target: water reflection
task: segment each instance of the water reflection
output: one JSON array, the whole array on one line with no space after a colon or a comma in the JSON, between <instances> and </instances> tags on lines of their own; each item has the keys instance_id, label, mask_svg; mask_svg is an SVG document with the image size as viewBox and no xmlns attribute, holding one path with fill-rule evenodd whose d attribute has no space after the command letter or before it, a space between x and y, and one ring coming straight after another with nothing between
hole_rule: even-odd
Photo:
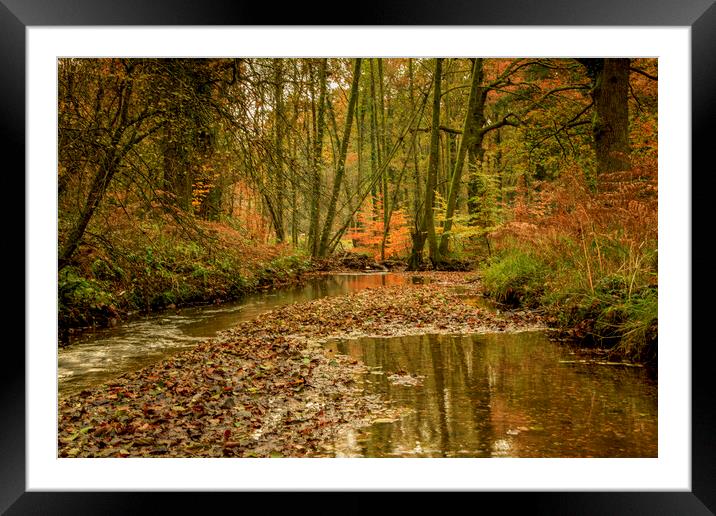
<instances>
[{"instance_id":1,"label":"water reflection","mask_svg":"<svg viewBox=\"0 0 716 516\"><path fill-rule=\"evenodd\" d=\"M293 303L353 292L368 288L375 288L405 283L410 280L408 275L393 273L373 273L369 274L335 274L314 278L297 287L249 295L239 301L215 306L192 307L153 315L110 328L84 334L66 347L58 350L58 384L60 393L71 393L104 382L125 372L138 369L214 336L220 331L231 328L240 322L251 319L273 308Z\"/></svg>"},{"instance_id":2,"label":"water reflection","mask_svg":"<svg viewBox=\"0 0 716 516\"><path fill-rule=\"evenodd\" d=\"M383 371L384 375L368 374L362 380L369 391L383 394L397 406L408 409L400 421L375 424L358 436L341 437L336 444L336 455L381 457L657 457L657 386L643 369L581 364L559 363L565 357L566 349L549 341L541 332L461 336L430 335L384 339L367 338L329 343L341 354L347 354ZM425 376L422 387L395 385L388 380L389 372L402 370Z\"/></svg>"}]
</instances>

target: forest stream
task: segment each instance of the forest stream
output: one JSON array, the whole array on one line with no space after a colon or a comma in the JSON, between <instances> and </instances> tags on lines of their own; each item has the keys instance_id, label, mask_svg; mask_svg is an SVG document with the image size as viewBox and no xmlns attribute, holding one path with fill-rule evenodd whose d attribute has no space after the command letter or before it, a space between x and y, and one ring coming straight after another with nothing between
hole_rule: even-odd
<instances>
[{"instance_id":1,"label":"forest stream","mask_svg":"<svg viewBox=\"0 0 716 516\"><path fill-rule=\"evenodd\" d=\"M330 351L349 355L363 361L370 371L360 379L367 391L381 394L402 410L401 417L383 419L361 430L344 432L334 443L335 456L354 457L657 457L657 385L642 368L606 366L575 361L573 353L548 340L542 331L476 335L429 335L332 341L325 346Z\"/></svg>"},{"instance_id":2,"label":"forest stream","mask_svg":"<svg viewBox=\"0 0 716 516\"><path fill-rule=\"evenodd\" d=\"M61 394L76 393L83 389L92 387L126 372L138 369L215 336L220 331L228 329L240 322L250 320L269 310L280 306L358 291L363 289L403 283L410 280L408 275L377 273L338 273L310 278L299 286L248 295L238 301L217 305L211 305L183 308L150 315L118 326L80 334L65 347L58 350L58 389Z\"/></svg>"},{"instance_id":3,"label":"forest stream","mask_svg":"<svg viewBox=\"0 0 716 516\"><path fill-rule=\"evenodd\" d=\"M657 457L657 385L644 368L595 360L577 349L550 341L534 315L523 312L501 312L476 294L478 287L464 282L464 275L332 274L308 281L301 287L250 296L234 304L184 309L137 320L87 336L59 351L59 385L64 435L60 437L61 456L304 456L327 457ZM414 323L411 331L396 331L395 321ZM288 330L292 320L302 326ZM289 332L303 333L297 341ZM268 335L264 345L254 343Z\"/></svg>"}]
</instances>

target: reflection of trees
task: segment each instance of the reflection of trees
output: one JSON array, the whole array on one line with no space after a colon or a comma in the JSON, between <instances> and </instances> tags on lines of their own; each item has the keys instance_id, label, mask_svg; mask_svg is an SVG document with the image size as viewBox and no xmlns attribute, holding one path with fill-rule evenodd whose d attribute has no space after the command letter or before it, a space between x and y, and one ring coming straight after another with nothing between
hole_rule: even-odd
<instances>
[{"instance_id":1,"label":"reflection of trees","mask_svg":"<svg viewBox=\"0 0 716 516\"><path fill-rule=\"evenodd\" d=\"M368 375L368 380L378 383L380 391L400 405L414 410L394 425L377 425L371 430L372 436L366 447L366 455L373 456L408 453L415 450L417 442L424 453L433 456L454 456L461 450L488 450L491 437L489 422L489 390L482 360L474 355L480 349L469 344L466 348L461 340L446 342L444 336L431 335L388 339L365 339L345 342L340 350L362 360L370 367L381 365L385 375ZM391 385L386 376L400 369L425 376L423 387L407 387Z\"/></svg>"},{"instance_id":2,"label":"reflection of trees","mask_svg":"<svg viewBox=\"0 0 716 516\"><path fill-rule=\"evenodd\" d=\"M610 367L569 366L559 363L561 350L540 334L495 334L475 336L419 336L384 339L364 339L345 342L340 349L370 366L381 366L385 375L366 375L376 389L397 405L413 409L398 422L372 426L364 452L368 456L411 455L419 441L424 455L437 456L464 455L466 449L470 456L490 456L494 445L502 446L508 455L525 456L652 456L656 454L656 391L640 370L621 370ZM388 374L402 369L425 377L421 387L393 386L387 379Z\"/></svg>"},{"instance_id":3,"label":"reflection of trees","mask_svg":"<svg viewBox=\"0 0 716 516\"><path fill-rule=\"evenodd\" d=\"M314 298L317 299L328 296L331 289L328 282L323 281L319 281L316 285L316 290L317 292Z\"/></svg>"},{"instance_id":4,"label":"reflection of trees","mask_svg":"<svg viewBox=\"0 0 716 516\"><path fill-rule=\"evenodd\" d=\"M428 338L427 349L430 355L432 370L432 378L434 379L435 387L433 391L436 399L438 411L435 415L436 423L433 427L438 429L438 436L440 443L438 450L441 450L441 455L445 456L445 452L450 449L450 430L448 427L448 416L446 410L446 398L449 394L449 390L445 389L445 382L443 371L444 358L441 354L442 349L436 335L430 335ZM454 372L449 376L452 379L459 375ZM449 357L449 351L450 347L448 347L448 359Z\"/></svg>"},{"instance_id":5,"label":"reflection of trees","mask_svg":"<svg viewBox=\"0 0 716 516\"><path fill-rule=\"evenodd\" d=\"M469 396L467 400L467 408L472 417L471 422L477 434L475 442L481 446L476 450L485 450L484 455L489 455L490 444L493 440L493 429L489 423L492 403L488 379L487 363L485 359L485 349L475 338L464 337L462 343L461 364L466 376ZM477 453L479 457L484 453Z\"/></svg>"}]
</instances>

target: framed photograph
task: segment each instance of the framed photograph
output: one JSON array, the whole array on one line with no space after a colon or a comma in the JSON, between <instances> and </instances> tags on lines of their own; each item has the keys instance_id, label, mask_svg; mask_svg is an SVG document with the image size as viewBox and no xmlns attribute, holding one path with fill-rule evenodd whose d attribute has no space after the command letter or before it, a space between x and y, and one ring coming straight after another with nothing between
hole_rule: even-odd
<instances>
[{"instance_id":1,"label":"framed photograph","mask_svg":"<svg viewBox=\"0 0 716 516\"><path fill-rule=\"evenodd\" d=\"M185 2L162 2L139 6L100 1L54 2L4 0L0 7L3 83L2 107L6 154L18 156L25 169L25 349L6 376L2 408L7 415L2 430L0 508L10 514L74 511L124 513L137 503L137 492L165 492L169 497L183 492L346 491L369 508L367 493L379 491L458 491L499 498L512 496L540 512L555 514L671 513L712 514L714 510L713 388L705 372L713 355L707 339L693 339L692 313L700 313L692 297L692 257L697 244L692 227L708 217L698 211L706 202L707 188L695 188L693 169L706 166L706 143L712 135L716 9L710 2L664 2L656 8L645 1L623 5L552 1L535 6L476 2L470 5L386 4L379 9L361 7L350 25L318 22L298 7L270 14L253 5L201 7ZM637 57L658 62L658 73L642 68L637 71L658 87L658 234L659 302L658 421L653 447L618 455L588 451L540 458L480 458L453 454L446 458L201 458L98 458L58 457L57 338L57 253L57 190L58 63L67 57L110 58L123 56L154 58L320 58L441 58L527 58L544 59L577 58L588 65L597 58ZM206 495L191 500L181 495L187 504L202 508ZM540 431L525 424L507 432ZM148 504L159 504L158 498L144 496Z\"/></svg>"}]
</instances>

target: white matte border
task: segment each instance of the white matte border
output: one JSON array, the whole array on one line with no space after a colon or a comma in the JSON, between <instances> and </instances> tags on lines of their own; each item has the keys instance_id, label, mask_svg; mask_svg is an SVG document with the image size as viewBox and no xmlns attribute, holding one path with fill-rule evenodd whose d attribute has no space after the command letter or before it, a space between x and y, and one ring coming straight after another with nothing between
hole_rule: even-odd
<instances>
[{"instance_id":1,"label":"white matte border","mask_svg":"<svg viewBox=\"0 0 716 516\"><path fill-rule=\"evenodd\" d=\"M193 28L107 27L103 28L27 27L27 272L26 276L27 490L208 490L536 490L622 491L627 490L691 490L691 321L691 230L691 149L690 28L620 27L488 27L281 28L237 27ZM316 56L368 56L601 57L659 57L659 275L659 459L641 459L85 459L57 459L56 346L57 167L56 162L56 58L66 56L100 57L105 56L205 57L244 56L289 57Z\"/></svg>"}]
</instances>

